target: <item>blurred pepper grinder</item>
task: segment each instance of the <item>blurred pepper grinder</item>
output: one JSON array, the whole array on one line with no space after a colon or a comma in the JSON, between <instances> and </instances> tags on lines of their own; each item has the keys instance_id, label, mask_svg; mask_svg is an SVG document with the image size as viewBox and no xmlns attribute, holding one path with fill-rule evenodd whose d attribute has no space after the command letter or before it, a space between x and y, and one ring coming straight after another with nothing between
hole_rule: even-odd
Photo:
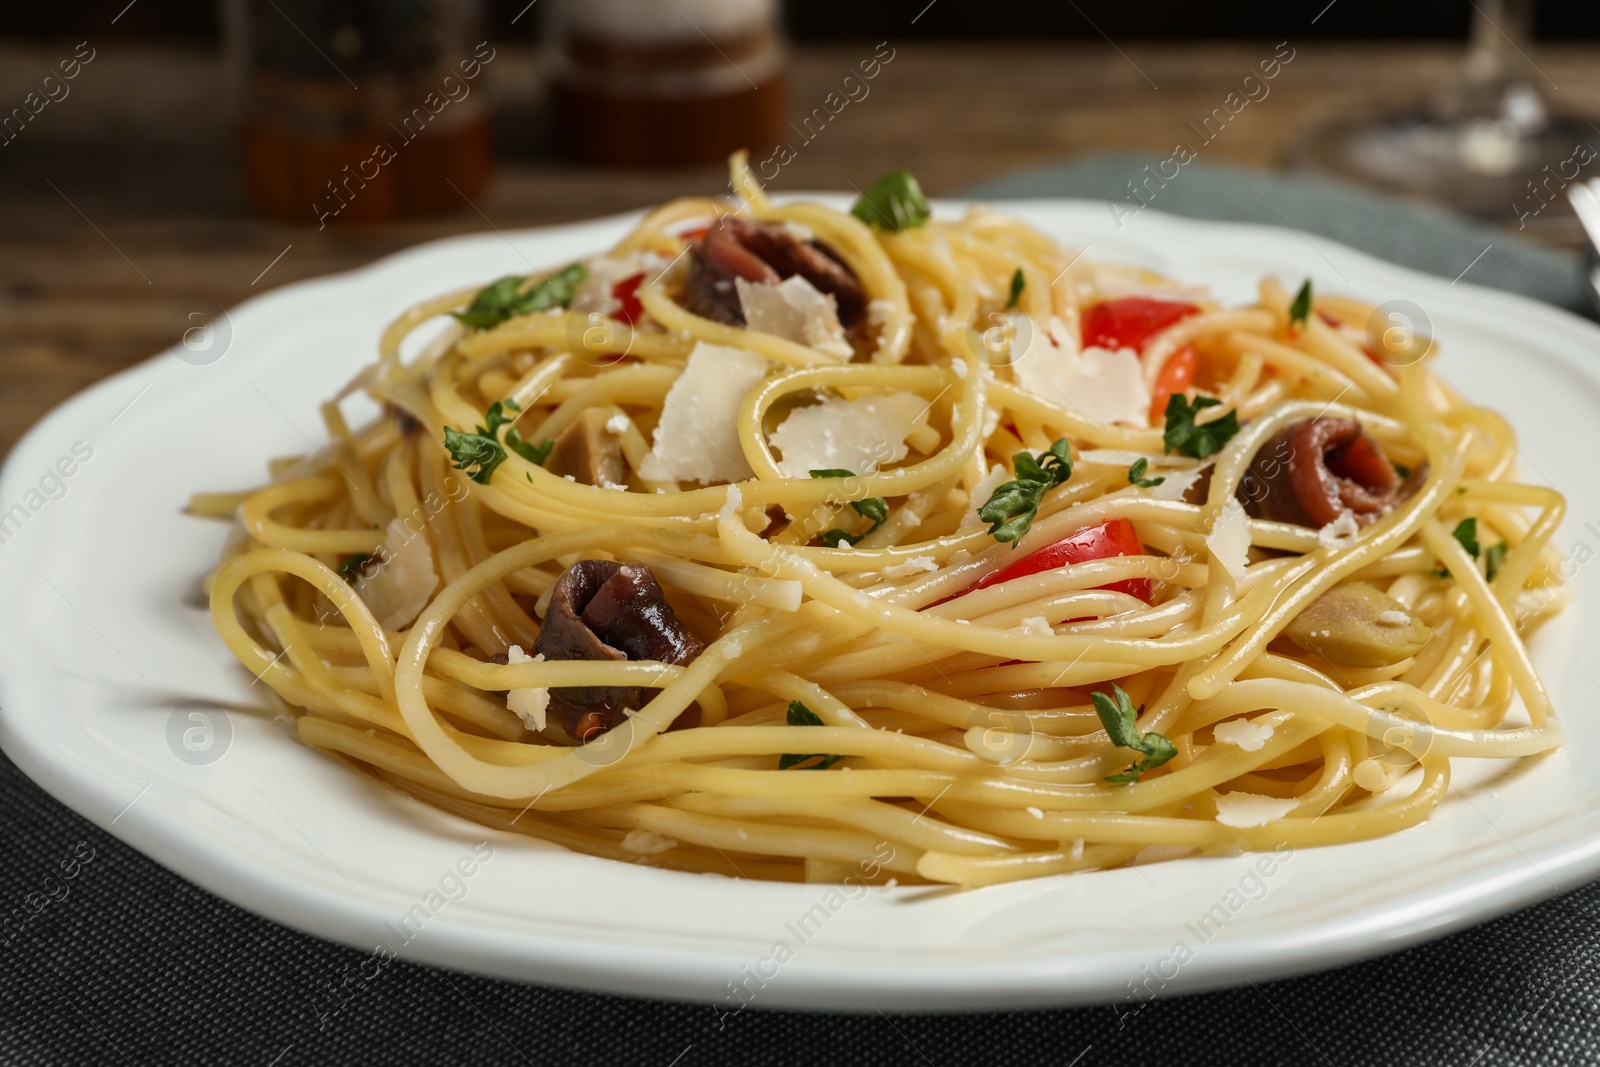
<instances>
[{"instance_id":1,"label":"blurred pepper grinder","mask_svg":"<svg viewBox=\"0 0 1600 1067\"><path fill-rule=\"evenodd\" d=\"M241 132L245 185L256 209L282 219L319 223L377 222L463 208L486 187L493 160L492 128L482 76L496 54L482 32L481 0L224 0L224 24L241 95Z\"/></svg>"},{"instance_id":2,"label":"blurred pepper grinder","mask_svg":"<svg viewBox=\"0 0 1600 1067\"><path fill-rule=\"evenodd\" d=\"M671 166L721 162L736 148L769 145L780 139L785 104L786 56L777 0L545 0L540 69L550 89L553 129L567 153L582 161L623 166Z\"/></svg>"}]
</instances>

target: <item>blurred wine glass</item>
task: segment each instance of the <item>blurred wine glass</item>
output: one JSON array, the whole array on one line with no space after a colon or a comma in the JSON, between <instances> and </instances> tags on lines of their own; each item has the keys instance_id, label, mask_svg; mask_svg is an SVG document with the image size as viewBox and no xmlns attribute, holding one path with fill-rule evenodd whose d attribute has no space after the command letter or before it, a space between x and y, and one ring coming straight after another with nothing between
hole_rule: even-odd
<instances>
[{"instance_id":1,"label":"blurred wine glass","mask_svg":"<svg viewBox=\"0 0 1600 1067\"><path fill-rule=\"evenodd\" d=\"M1544 90L1555 86L1531 59L1534 0L1474 0L1468 51L1459 76L1437 97L1386 117L1345 119L1315 132L1294 154L1295 165L1348 178L1393 192L1418 197L1552 241L1577 241L1581 232L1562 192L1567 183L1591 176L1584 170L1597 159L1600 131L1586 119L1554 112Z\"/></svg>"}]
</instances>

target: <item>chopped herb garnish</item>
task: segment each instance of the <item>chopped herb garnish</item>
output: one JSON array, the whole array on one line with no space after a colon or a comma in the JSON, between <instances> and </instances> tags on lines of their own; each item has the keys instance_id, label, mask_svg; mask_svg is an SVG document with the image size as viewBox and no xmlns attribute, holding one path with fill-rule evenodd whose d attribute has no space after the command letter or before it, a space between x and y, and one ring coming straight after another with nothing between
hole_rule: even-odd
<instances>
[{"instance_id":1,"label":"chopped herb garnish","mask_svg":"<svg viewBox=\"0 0 1600 1067\"><path fill-rule=\"evenodd\" d=\"M1292 328L1306 323L1312 308L1312 283L1308 277L1297 293L1289 309L1289 323Z\"/></svg>"},{"instance_id":2,"label":"chopped herb garnish","mask_svg":"<svg viewBox=\"0 0 1600 1067\"><path fill-rule=\"evenodd\" d=\"M1203 458L1219 451L1240 429L1236 411L1231 410L1221 417L1203 424L1196 424L1196 417L1203 409L1220 405L1222 401L1206 396L1197 396L1192 403L1184 393L1175 393L1169 398L1165 415L1164 447L1167 453L1175 453L1195 458Z\"/></svg>"},{"instance_id":3,"label":"chopped herb garnish","mask_svg":"<svg viewBox=\"0 0 1600 1067\"><path fill-rule=\"evenodd\" d=\"M915 178L906 170L897 170L875 180L852 206L851 213L863 222L876 228L897 232L922 226L931 215L931 210Z\"/></svg>"},{"instance_id":4,"label":"chopped herb garnish","mask_svg":"<svg viewBox=\"0 0 1600 1067\"><path fill-rule=\"evenodd\" d=\"M1494 581L1503 566L1507 548L1506 543L1502 542L1488 547L1485 554L1486 577L1489 582Z\"/></svg>"},{"instance_id":5,"label":"chopped herb garnish","mask_svg":"<svg viewBox=\"0 0 1600 1067\"><path fill-rule=\"evenodd\" d=\"M854 545L875 531L888 518L888 505L883 497L871 497L851 502L851 507L860 515L870 520L873 526L858 535L841 529L832 529L820 535L820 539L826 546L836 548L842 543ZM819 469L808 472L812 478L847 478L856 476L853 471L842 469Z\"/></svg>"},{"instance_id":6,"label":"chopped herb garnish","mask_svg":"<svg viewBox=\"0 0 1600 1067\"><path fill-rule=\"evenodd\" d=\"M506 458L506 453L494 438L480 433L465 433L446 426L444 430L444 444L453 461L454 468L466 472L473 481L487 485L493 472Z\"/></svg>"},{"instance_id":7,"label":"chopped herb garnish","mask_svg":"<svg viewBox=\"0 0 1600 1067\"><path fill-rule=\"evenodd\" d=\"M445 446L452 458L456 469L467 472L474 481L487 485L493 472L507 457L498 438L500 427L507 427L503 442L521 457L536 465L542 465L553 447L553 440L547 440L536 446L525 441L512 423L522 407L514 400L508 398L490 405L485 415L485 423L469 433L446 427L444 433Z\"/></svg>"},{"instance_id":8,"label":"chopped herb garnish","mask_svg":"<svg viewBox=\"0 0 1600 1067\"><path fill-rule=\"evenodd\" d=\"M1142 754L1142 758L1123 772L1105 777L1105 781L1115 784L1130 784L1138 782L1142 773L1163 765L1177 754L1176 746L1163 735L1155 732L1140 732L1137 725L1137 713L1128 694L1113 682L1112 697L1096 690L1091 695L1096 712L1112 743L1118 747L1134 750Z\"/></svg>"},{"instance_id":9,"label":"chopped herb garnish","mask_svg":"<svg viewBox=\"0 0 1600 1067\"><path fill-rule=\"evenodd\" d=\"M827 769L842 758L842 755L814 754L784 754L780 756L779 769L781 770L802 765L813 759L822 761L807 767L803 766L799 769ZM800 701L791 701L788 706L786 720L789 726L824 726L824 721Z\"/></svg>"},{"instance_id":10,"label":"chopped herb garnish","mask_svg":"<svg viewBox=\"0 0 1600 1067\"><path fill-rule=\"evenodd\" d=\"M524 440L516 428L507 429L504 440L506 445L527 461L537 466L542 466L553 448L555 439L547 439L536 446Z\"/></svg>"},{"instance_id":11,"label":"chopped herb garnish","mask_svg":"<svg viewBox=\"0 0 1600 1067\"><path fill-rule=\"evenodd\" d=\"M1068 480L1072 472L1072 459L1070 447L1066 438L1057 440L1037 458L1030 452L1019 452L1012 457L1016 478L997 487L978 512L980 519L991 524L988 532L999 542L1012 542L1015 549L1028 531L1046 492Z\"/></svg>"},{"instance_id":12,"label":"chopped herb garnish","mask_svg":"<svg viewBox=\"0 0 1600 1067\"><path fill-rule=\"evenodd\" d=\"M1469 555L1476 559L1481 555L1481 548L1478 538L1476 517L1462 519L1452 531L1452 535ZM1435 569L1435 575L1439 577L1448 577L1450 572L1447 567L1442 564Z\"/></svg>"},{"instance_id":13,"label":"chopped herb garnish","mask_svg":"<svg viewBox=\"0 0 1600 1067\"><path fill-rule=\"evenodd\" d=\"M1408 478L1411 473L1411 468L1407 465L1391 461L1391 465L1398 476L1402 479Z\"/></svg>"},{"instance_id":14,"label":"chopped herb garnish","mask_svg":"<svg viewBox=\"0 0 1600 1067\"><path fill-rule=\"evenodd\" d=\"M1018 267L1013 274L1010 283L1009 298L1005 308L1009 310L1017 306L1019 299L1025 288L1026 280L1022 268Z\"/></svg>"},{"instance_id":15,"label":"chopped herb garnish","mask_svg":"<svg viewBox=\"0 0 1600 1067\"><path fill-rule=\"evenodd\" d=\"M1129 483L1142 488L1149 488L1160 485L1165 481L1164 477L1149 478L1145 477L1148 467L1148 459L1142 456L1130 466L1128 474Z\"/></svg>"},{"instance_id":16,"label":"chopped herb garnish","mask_svg":"<svg viewBox=\"0 0 1600 1067\"><path fill-rule=\"evenodd\" d=\"M359 576L360 569L372 558L370 553L355 553L344 560L337 569L337 573L345 582L353 585Z\"/></svg>"},{"instance_id":17,"label":"chopped herb garnish","mask_svg":"<svg viewBox=\"0 0 1600 1067\"><path fill-rule=\"evenodd\" d=\"M521 290L527 279L519 276L505 276L479 291L465 311L452 313L459 321L475 329L488 329L516 315L525 315L559 306L566 307L572 302L576 289L587 277L587 270L582 263L575 263L540 280L525 292Z\"/></svg>"}]
</instances>

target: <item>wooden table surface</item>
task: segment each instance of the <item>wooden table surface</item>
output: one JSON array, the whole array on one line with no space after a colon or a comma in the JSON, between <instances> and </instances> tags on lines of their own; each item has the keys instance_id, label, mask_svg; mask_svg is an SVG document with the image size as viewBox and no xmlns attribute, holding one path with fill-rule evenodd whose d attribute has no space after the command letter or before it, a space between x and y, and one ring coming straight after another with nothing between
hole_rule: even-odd
<instances>
[{"instance_id":1,"label":"wooden table surface","mask_svg":"<svg viewBox=\"0 0 1600 1067\"><path fill-rule=\"evenodd\" d=\"M717 168L651 173L583 169L552 158L538 114L539 85L531 49L501 44L488 87L501 120L502 153L494 184L476 206L433 220L358 229L281 224L252 218L242 198L223 62L197 49L104 44L73 84L71 95L43 110L17 139L0 147L0 455L49 409L87 385L173 344L169 319L181 304L198 298L228 307L276 285L354 267L422 240L495 226L505 229L574 220L646 206L677 195L721 192L726 176ZM913 170L931 195L950 193L989 177L1089 150L1168 152L1276 47L1271 43L981 44L893 43L894 55L863 100L850 105L782 171L775 189L847 188L898 166ZM1458 45L1300 43L1264 99L1251 106L1203 151L1207 160L1277 167L1296 142L1328 120L1367 108L1393 108L1448 83L1461 57ZM801 47L794 56L790 111L806 114L876 45L863 43ZM1542 48L1537 60L1562 108L1600 113L1600 68L1593 45ZM0 111L21 100L74 46L0 44Z\"/></svg>"}]
</instances>

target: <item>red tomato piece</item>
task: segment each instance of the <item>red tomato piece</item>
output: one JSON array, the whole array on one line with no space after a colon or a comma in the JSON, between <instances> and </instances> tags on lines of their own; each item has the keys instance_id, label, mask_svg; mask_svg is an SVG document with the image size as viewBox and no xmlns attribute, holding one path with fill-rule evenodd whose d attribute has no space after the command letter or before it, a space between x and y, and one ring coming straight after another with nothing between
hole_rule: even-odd
<instances>
[{"instance_id":1,"label":"red tomato piece","mask_svg":"<svg viewBox=\"0 0 1600 1067\"><path fill-rule=\"evenodd\" d=\"M642 304L637 295L637 291L644 278L645 273L641 272L615 283L611 295L620 305L614 314L614 317L632 326L643 316Z\"/></svg>"},{"instance_id":2,"label":"red tomato piece","mask_svg":"<svg viewBox=\"0 0 1600 1067\"><path fill-rule=\"evenodd\" d=\"M1088 309L1082 319L1082 342L1085 347L1098 347L1110 350L1130 348L1140 352L1153 336L1186 317L1199 313L1201 309L1192 303L1144 297L1125 297L1103 302Z\"/></svg>"},{"instance_id":3,"label":"red tomato piece","mask_svg":"<svg viewBox=\"0 0 1600 1067\"><path fill-rule=\"evenodd\" d=\"M1171 355L1159 372L1153 391L1148 418L1153 426L1163 426L1168 402L1173 395L1187 392L1193 384L1198 362L1198 354L1193 346L1186 345Z\"/></svg>"},{"instance_id":4,"label":"red tomato piece","mask_svg":"<svg viewBox=\"0 0 1600 1067\"><path fill-rule=\"evenodd\" d=\"M1145 554L1145 549L1139 540L1133 524L1127 519L1113 519L1101 524L1083 529L1055 543L1031 553L982 579L972 587L972 591L1068 565L1120 556ZM1149 579L1137 578L1113 583L1099 588L1126 593L1149 603L1153 602Z\"/></svg>"}]
</instances>

